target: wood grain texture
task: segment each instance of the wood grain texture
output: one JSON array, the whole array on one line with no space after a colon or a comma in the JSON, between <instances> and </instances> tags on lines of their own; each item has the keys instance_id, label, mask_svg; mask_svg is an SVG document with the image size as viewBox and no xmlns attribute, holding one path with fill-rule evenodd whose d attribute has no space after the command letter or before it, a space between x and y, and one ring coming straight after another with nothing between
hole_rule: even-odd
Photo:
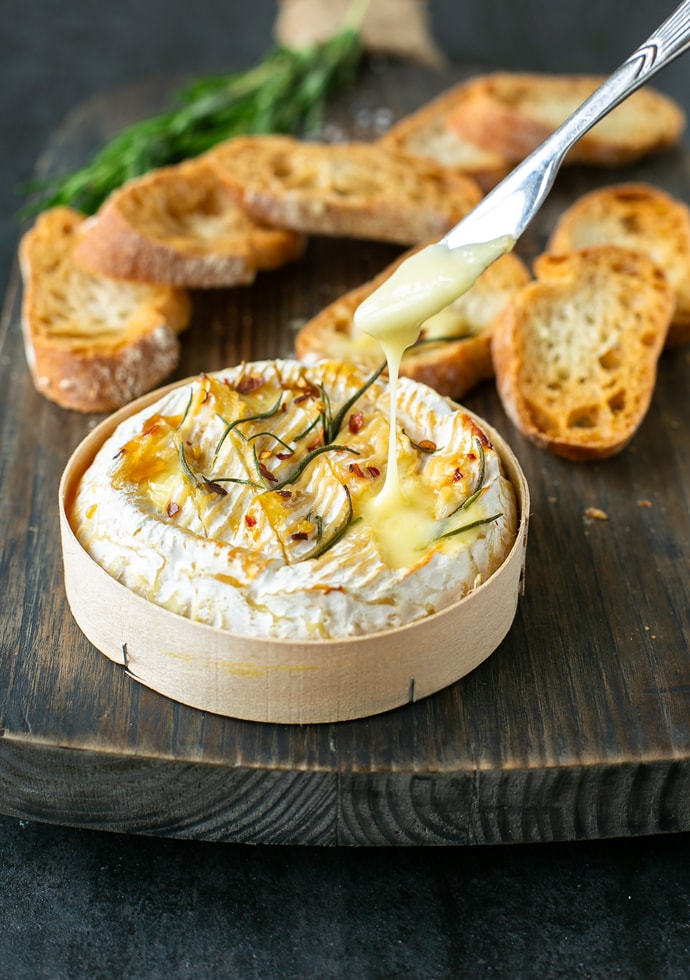
<instances>
[{"instance_id":1,"label":"wood grain texture","mask_svg":"<svg viewBox=\"0 0 690 980\"><path fill-rule=\"evenodd\" d=\"M525 593L510 633L495 653L467 677L437 695L374 718L331 725L285 726L242 722L184 707L148 690L90 646L73 622L65 599L59 538L57 488L65 462L96 420L60 409L35 393L26 367L19 323L20 283L15 269L0 328L0 753L0 812L37 820L137 833L262 842L362 845L457 844L578 839L690 829L690 431L687 410L690 352L685 348L664 353L651 410L629 449L616 458L590 466L547 457L511 429L490 382L471 393L465 404L504 434L528 478L532 501ZM194 295L194 321L186 336L178 377L235 364L242 359L290 354L295 330L328 301L382 269L399 251L391 246L326 239L312 241L302 263L260 277L253 286ZM620 172L565 171L518 250L528 261L539 251L560 210L586 189L624 179L649 180L686 199L690 196L687 151L679 150ZM46 152L43 167L69 169L110 131L155 106L161 90L136 88L95 101L70 118ZM353 121L353 107L411 109L465 73L438 76L405 66L391 66L363 79L360 93L333 110L344 131ZM588 521L589 506L606 511L609 520Z\"/></svg>"}]
</instances>

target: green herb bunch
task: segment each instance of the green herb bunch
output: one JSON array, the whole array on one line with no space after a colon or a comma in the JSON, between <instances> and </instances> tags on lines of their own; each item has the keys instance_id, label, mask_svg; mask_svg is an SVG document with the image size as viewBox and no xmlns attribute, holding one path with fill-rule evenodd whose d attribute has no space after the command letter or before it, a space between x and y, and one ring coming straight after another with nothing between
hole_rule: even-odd
<instances>
[{"instance_id":1,"label":"green herb bunch","mask_svg":"<svg viewBox=\"0 0 690 980\"><path fill-rule=\"evenodd\" d=\"M153 169L197 156L224 140L245 133L289 133L309 135L319 130L327 100L354 82L362 54L359 26L364 7L357 5L362 12L350 17L338 33L324 43L300 50L279 46L254 67L242 72L199 78L180 91L171 110L129 125L104 146L86 165L72 172L27 184L25 191L36 198L28 208L29 214L56 205L72 206L88 214L94 213L110 193L126 181Z\"/></svg>"}]
</instances>

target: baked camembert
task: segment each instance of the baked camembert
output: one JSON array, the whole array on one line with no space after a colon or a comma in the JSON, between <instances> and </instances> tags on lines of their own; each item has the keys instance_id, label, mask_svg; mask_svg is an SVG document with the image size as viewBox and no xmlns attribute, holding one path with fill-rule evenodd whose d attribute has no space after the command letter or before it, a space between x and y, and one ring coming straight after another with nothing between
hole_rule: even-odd
<instances>
[{"instance_id":1,"label":"baked camembert","mask_svg":"<svg viewBox=\"0 0 690 980\"><path fill-rule=\"evenodd\" d=\"M389 459L389 383L384 374L345 363L323 362L312 366L288 360L255 362L189 380L163 393L158 401L127 418L103 444L81 480L70 508L71 523L81 544L93 559L130 590L173 612L242 635L275 639L310 640L359 636L411 623L454 603L486 580L505 560L516 538L518 519L514 490L489 439L474 417L424 385L402 378L397 385L395 446L399 484L410 507L405 514L382 515L372 504L384 485Z\"/></svg>"}]
</instances>

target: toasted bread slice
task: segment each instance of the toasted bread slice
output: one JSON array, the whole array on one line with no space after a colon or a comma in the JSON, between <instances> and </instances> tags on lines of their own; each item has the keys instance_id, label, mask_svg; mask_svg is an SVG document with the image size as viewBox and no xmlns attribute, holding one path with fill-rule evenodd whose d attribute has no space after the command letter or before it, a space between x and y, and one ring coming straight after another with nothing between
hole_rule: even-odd
<instances>
[{"instance_id":1,"label":"toasted bread slice","mask_svg":"<svg viewBox=\"0 0 690 980\"><path fill-rule=\"evenodd\" d=\"M599 245L560 256L542 255L534 262L536 281L523 288L506 306L493 325L492 351L498 391L509 418L524 435L540 447L571 460L591 460L611 456L624 448L643 420L654 392L658 359L663 347L674 308L674 293L661 269L643 254L611 245Z\"/></svg>"},{"instance_id":2,"label":"toasted bread slice","mask_svg":"<svg viewBox=\"0 0 690 980\"><path fill-rule=\"evenodd\" d=\"M363 238L408 245L440 237L471 210L481 198L481 191L473 179L428 160L385 148L375 143L321 143L301 141L290 136L241 136L227 141L207 154L236 197L241 206L259 220L307 234Z\"/></svg>"},{"instance_id":3,"label":"toasted bread slice","mask_svg":"<svg viewBox=\"0 0 690 980\"><path fill-rule=\"evenodd\" d=\"M484 192L490 190L509 172L511 165L505 157L466 138L448 124L448 120L473 90L472 83L463 82L447 90L395 124L380 138L380 145L434 160L443 165L460 171L475 180Z\"/></svg>"},{"instance_id":4,"label":"toasted bread slice","mask_svg":"<svg viewBox=\"0 0 690 980\"><path fill-rule=\"evenodd\" d=\"M110 412L157 385L177 366L179 355L178 333L188 325L192 309L188 292L159 285L128 283L89 273L74 261L73 251L84 223L84 215L67 207L57 207L44 212L22 238L18 251L23 279L22 320L26 356L36 388L49 399L66 408L87 412Z\"/></svg>"},{"instance_id":5,"label":"toasted bread slice","mask_svg":"<svg viewBox=\"0 0 690 980\"><path fill-rule=\"evenodd\" d=\"M548 242L547 251L560 254L601 243L609 243L643 252L662 268L677 297L673 319L667 337L666 346L677 346L690 341L690 208L661 189L642 183L629 183L600 188L579 198L560 218Z\"/></svg>"},{"instance_id":6,"label":"toasted bread slice","mask_svg":"<svg viewBox=\"0 0 690 980\"><path fill-rule=\"evenodd\" d=\"M253 219L242 210L203 156L175 166L164 167L132 180L111 194L93 219L89 220L75 252L76 259L92 272L135 281L153 282L192 288L226 287L253 282L259 270L275 268L299 257L303 252L306 239L294 232L266 227Z\"/></svg>"},{"instance_id":7,"label":"toasted bread slice","mask_svg":"<svg viewBox=\"0 0 690 980\"><path fill-rule=\"evenodd\" d=\"M448 125L465 138L506 157L513 164L523 159L540 144L581 105L604 80L604 76L556 75L525 73L497 73L475 78L468 92L448 121ZM616 166L630 163L648 154L661 151L678 143L685 126L685 115L674 100L649 87L636 91L580 139L569 153L565 162L605 166Z\"/></svg>"},{"instance_id":8,"label":"toasted bread slice","mask_svg":"<svg viewBox=\"0 0 690 980\"><path fill-rule=\"evenodd\" d=\"M494 375L490 349L492 324L503 307L531 278L528 269L515 254L506 254L487 269L468 292L423 326L419 343L404 354L400 374L426 384L447 397L459 399L479 382ZM311 363L323 359L337 359L374 368L382 362L383 356L379 342L358 330L353 321L353 315L360 303L377 288L410 253L406 253L375 279L353 290L331 304L304 326L296 336L295 349L298 358Z\"/></svg>"}]
</instances>

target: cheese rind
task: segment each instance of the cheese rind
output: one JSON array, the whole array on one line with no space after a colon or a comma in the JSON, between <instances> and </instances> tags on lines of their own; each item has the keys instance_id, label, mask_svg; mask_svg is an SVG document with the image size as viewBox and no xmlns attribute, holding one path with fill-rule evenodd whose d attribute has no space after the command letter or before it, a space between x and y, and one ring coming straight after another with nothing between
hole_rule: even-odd
<instances>
[{"instance_id":1,"label":"cheese rind","mask_svg":"<svg viewBox=\"0 0 690 980\"><path fill-rule=\"evenodd\" d=\"M79 484L69 517L81 544L94 560L129 589L176 613L242 635L304 640L364 635L410 623L450 605L487 579L508 555L515 539L518 518L514 490L502 470L500 458L473 417L426 386L403 378L397 392L397 443L401 482L409 499L422 509L425 525L436 532L401 566L385 551L367 505L384 485L388 443L388 383L383 376L370 383L345 413L338 433L322 430L370 379L364 369L332 361L310 366L294 361L259 361L186 381L122 423L101 448ZM472 528L447 536L448 532L472 524Z\"/></svg>"}]
</instances>

